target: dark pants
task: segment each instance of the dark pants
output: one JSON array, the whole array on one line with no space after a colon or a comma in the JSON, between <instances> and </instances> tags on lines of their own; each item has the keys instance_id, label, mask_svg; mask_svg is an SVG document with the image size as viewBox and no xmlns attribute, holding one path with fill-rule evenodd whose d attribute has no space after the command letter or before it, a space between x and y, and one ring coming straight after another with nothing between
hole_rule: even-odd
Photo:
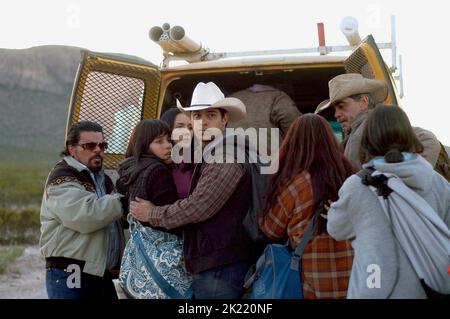
<instances>
[{"instance_id":1,"label":"dark pants","mask_svg":"<svg viewBox=\"0 0 450 319\"><path fill-rule=\"evenodd\" d=\"M113 284L111 275L106 272L103 278L98 276L82 273L79 280L80 286L79 288L75 287L72 288L74 282L73 277L69 278L73 273L57 268L46 268L46 286L49 299L117 299L117 295Z\"/></svg>"},{"instance_id":2,"label":"dark pants","mask_svg":"<svg viewBox=\"0 0 450 319\"><path fill-rule=\"evenodd\" d=\"M218 267L202 272L193 276L193 282L194 298L199 299L240 299L244 293L244 289L243 287L245 276L252 263L248 261L242 261Z\"/></svg>"}]
</instances>

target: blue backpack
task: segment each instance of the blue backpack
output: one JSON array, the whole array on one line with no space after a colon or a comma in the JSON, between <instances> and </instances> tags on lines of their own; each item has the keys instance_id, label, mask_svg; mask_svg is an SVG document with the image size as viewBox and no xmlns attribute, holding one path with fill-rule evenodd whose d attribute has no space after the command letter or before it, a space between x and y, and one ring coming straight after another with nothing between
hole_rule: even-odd
<instances>
[{"instance_id":1,"label":"blue backpack","mask_svg":"<svg viewBox=\"0 0 450 319\"><path fill-rule=\"evenodd\" d=\"M302 239L295 250L291 249L288 241L285 245L277 244L271 244L267 246L255 265L250 269L246 276L244 288L251 289L250 296L251 299L303 299L301 275L302 257L305 247L312 237L317 214L314 214L312 220L309 224Z\"/></svg>"}]
</instances>

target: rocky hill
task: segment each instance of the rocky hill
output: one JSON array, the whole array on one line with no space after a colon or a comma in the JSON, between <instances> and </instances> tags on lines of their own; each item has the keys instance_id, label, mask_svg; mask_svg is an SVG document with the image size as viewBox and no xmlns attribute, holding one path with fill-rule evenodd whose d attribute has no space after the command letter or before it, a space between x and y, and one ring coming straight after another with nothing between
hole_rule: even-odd
<instances>
[{"instance_id":1,"label":"rocky hill","mask_svg":"<svg viewBox=\"0 0 450 319\"><path fill-rule=\"evenodd\" d=\"M58 154L62 147L68 107L73 84L80 59L80 48L64 46L41 46L28 49L0 49L0 126L1 130L0 139L0 161L51 163L58 159ZM450 154L450 148L447 149Z\"/></svg>"},{"instance_id":2,"label":"rocky hill","mask_svg":"<svg viewBox=\"0 0 450 319\"><path fill-rule=\"evenodd\" d=\"M9 49L0 49L0 85L10 87L18 87L33 90L37 90L59 94L63 94L67 93L67 87L72 85L77 66L80 58L80 48L64 46L41 46L23 50Z\"/></svg>"},{"instance_id":3,"label":"rocky hill","mask_svg":"<svg viewBox=\"0 0 450 319\"><path fill-rule=\"evenodd\" d=\"M68 106L73 83L80 58L80 48L63 46L42 46L28 49L15 50L9 49L0 49L0 125L2 133L0 137L0 161L34 161L41 162L52 161L57 158L58 151L62 146Z\"/></svg>"}]
</instances>

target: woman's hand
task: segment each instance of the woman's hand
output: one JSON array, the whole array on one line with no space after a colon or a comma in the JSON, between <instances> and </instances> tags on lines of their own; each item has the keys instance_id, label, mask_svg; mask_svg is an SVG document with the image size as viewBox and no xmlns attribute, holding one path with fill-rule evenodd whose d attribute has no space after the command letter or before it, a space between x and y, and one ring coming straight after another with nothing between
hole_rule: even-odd
<instances>
[{"instance_id":1,"label":"woman's hand","mask_svg":"<svg viewBox=\"0 0 450 319\"><path fill-rule=\"evenodd\" d=\"M328 207L325 203L324 206L327 213L328 213L329 207L330 209L331 204L332 204L334 203L330 200L328 200ZM325 219L327 219L327 214L321 214L321 216Z\"/></svg>"}]
</instances>

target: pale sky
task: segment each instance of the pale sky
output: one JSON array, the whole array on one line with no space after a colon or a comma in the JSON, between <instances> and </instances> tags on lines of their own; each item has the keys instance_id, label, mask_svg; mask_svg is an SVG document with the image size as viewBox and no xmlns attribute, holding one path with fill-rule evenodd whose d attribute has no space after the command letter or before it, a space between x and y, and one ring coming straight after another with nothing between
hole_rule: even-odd
<instances>
[{"instance_id":1,"label":"pale sky","mask_svg":"<svg viewBox=\"0 0 450 319\"><path fill-rule=\"evenodd\" d=\"M318 46L316 23L324 22L327 45L347 45L346 40L339 28L341 19L351 15L358 20L361 38L371 33L377 42L390 42L390 16L395 15L397 19L397 43L399 52L403 57L404 89L405 95L401 102L413 125L420 126L432 131L445 145L450 145L450 103L445 100L450 89L447 77L450 73L450 62L443 60L450 50L447 1L438 0L418 1L364 1L274 0L270 1L258 0L156 0L148 1L120 0L96 1L78 0L41 0L37 1L12 0L3 2L0 14L0 48L28 48L33 46L53 44L79 46L94 51L133 54L159 65L162 60L162 50L148 38L148 31L154 25L160 26L165 22L183 26L190 38L201 43L213 52L283 49L314 47ZM390 53L385 51L386 61L390 64Z\"/></svg>"}]
</instances>

